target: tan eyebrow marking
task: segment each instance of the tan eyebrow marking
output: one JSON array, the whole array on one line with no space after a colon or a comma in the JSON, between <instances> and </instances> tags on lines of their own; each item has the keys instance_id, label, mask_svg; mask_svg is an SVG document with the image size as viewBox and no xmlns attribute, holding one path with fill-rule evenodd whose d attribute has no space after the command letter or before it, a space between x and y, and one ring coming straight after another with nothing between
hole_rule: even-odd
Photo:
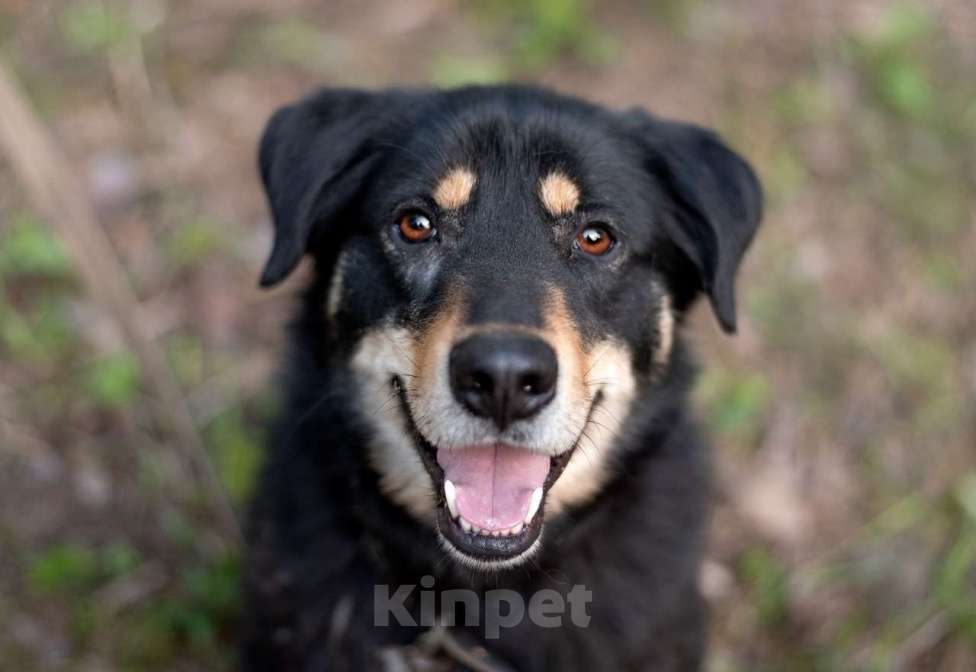
<instances>
[{"instance_id":1,"label":"tan eyebrow marking","mask_svg":"<svg viewBox=\"0 0 976 672\"><path fill-rule=\"evenodd\" d=\"M561 172L552 172L540 181L539 196L546 210L553 216L560 216L573 212L579 204L580 191L576 184Z\"/></svg>"},{"instance_id":2,"label":"tan eyebrow marking","mask_svg":"<svg viewBox=\"0 0 976 672\"><path fill-rule=\"evenodd\" d=\"M466 204L470 198L477 180L475 175L468 169L463 167L455 167L446 173L438 183L433 193L433 197L438 206L445 210L457 209Z\"/></svg>"}]
</instances>

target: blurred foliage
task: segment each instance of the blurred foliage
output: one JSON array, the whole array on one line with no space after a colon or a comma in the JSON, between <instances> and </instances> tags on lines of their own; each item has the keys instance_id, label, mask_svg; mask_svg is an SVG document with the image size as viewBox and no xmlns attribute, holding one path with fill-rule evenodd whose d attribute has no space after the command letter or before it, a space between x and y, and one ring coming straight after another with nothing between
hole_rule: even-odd
<instances>
[{"instance_id":1,"label":"blurred foliage","mask_svg":"<svg viewBox=\"0 0 976 672\"><path fill-rule=\"evenodd\" d=\"M232 669L227 650L226 635L234 625L239 608L239 572L237 559L228 555L203 565L191 565L186 568L167 597L141 609L131 618L130 636L122 645L121 658L129 670L167 670L169 662L182 651L192 652L210 670Z\"/></svg>"},{"instance_id":2,"label":"blurred foliage","mask_svg":"<svg viewBox=\"0 0 976 672\"><path fill-rule=\"evenodd\" d=\"M21 276L36 276L44 278L63 279L71 276L71 267L67 256L58 240L53 237L48 227L28 213L15 211L10 217L6 229L0 232L0 275Z\"/></svg>"},{"instance_id":3,"label":"blurred foliage","mask_svg":"<svg viewBox=\"0 0 976 672\"><path fill-rule=\"evenodd\" d=\"M895 215L901 225L898 230L911 243L931 248L944 245L948 239L966 228L971 215L969 193L971 189L970 153L960 151L961 147L976 149L976 132L967 122L967 112L976 96L976 78L956 78L943 48L944 40L930 10L919 4L896 3L882 16L877 31L851 39L849 56L881 109L891 118L866 113L860 118L859 139L864 155L879 169L871 188L882 207ZM912 160L904 160L907 151Z\"/></svg>"},{"instance_id":4,"label":"blurred foliage","mask_svg":"<svg viewBox=\"0 0 976 672\"><path fill-rule=\"evenodd\" d=\"M587 64L596 65L609 63L615 58L618 47L612 35L598 27L593 18L593 8L587 0L480 0L475 4L477 20L490 26L508 42L507 64L490 58L467 61L467 68L448 68L445 76L445 62L452 59L445 55L441 57L433 79L437 82L458 83L469 81L460 75L469 74L474 76L476 81L497 81L511 72L525 75L536 73L551 64L561 55L570 55Z\"/></svg>"},{"instance_id":5,"label":"blurred foliage","mask_svg":"<svg viewBox=\"0 0 976 672\"><path fill-rule=\"evenodd\" d=\"M279 19L252 23L240 33L234 44L235 56L244 63L266 65L270 62L291 66L317 75L333 77L342 72L341 63L347 54L345 42L337 35L326 31L309 21L296 17L287 17Z\"/></svg>"},{"instance_id":6,"label":"blurred foliage","mask_svg":"<svg viewBox=\"0 0 976 672\"><path fill-rule=\"evenodd\" d=\"M220 477L231 497L239 503L244 503L247 499L261 462L262 453L261 449L263 434L255 431L253 427L245 421L240 409L233 409L224 413L214 420L206 432L206 437L215 457Z\"/></svg>"},{"instance_id":7,"label":"blurred foliage","mask_svg":"<svg viewBox=\"0 0 976 672\"><path fill-rule=\"evenodd\" d=\"M657 20L676 33L683 35L687 33L691 22L696 12L700 9L699 5L702 0L645 0L644 4L648 12Z\"/></svg>"},{"instance_id":8,"label":"blurred foliage","mask_svg":"<svg viewBox=\"0 0 976 672\"><path fill-rule=\"evenodd\" d=\"M876 33L855 41L856 55L861 61L872 90L881 102L894 112L908 117L923 118L931 114L937 98L927 63L926 46L936 39L936 26L930 13L921 6L909 3L894 3L880 19L880 27Z\"/></svg>"},{"instance_id":9,"label":"blurred foliage","mask_svg":"<svg viewBox=\"0 0 976 672\"><path fill-rule=\"evenodd\" d=\"M85 379L85 389L88 396L97 404L107 407L121 408L135 399L139 384L139 363L130 352L120 352L95 361L89 366Z\"/></svg>"},{"instance_id":10,"label":"blurred foliage","mask_svg":"<svg viewBox=\"0 0 976 672\"><path fill-rule=\"evenodd\" d=\"M116 542L95 548L76 544L61 544L47 549L33 558L29 563L27 574L32 588L43 594L56 595L64 604L71 623L72 634L78 643L83 643L92 636L96 625L98 605L92 597L96 589L131 573L142 562L139 553L126 542Z\"/></svg>"},{"instance_id":11,"label":"blurred foliage","mask_svg":"<svg viewBox=\"0 0 976 672\"><path fill-rule=\"evenodd\" d=\"M86 588L95 583L101 572L99 560L96 553L87 547L68 545L61 545L47 551L33 560L28 572L32 585L39 590L49 592L60 590Z\"/></svg>"},{"instance_id":12,"label":"blurred foliage","mask_svg":"<svg viewBox=\"0 0 976 672\"><path fill-rule=\"evenodd\" d=\"M961 420L960 392L956 377L958 366L954 350L941 340L916 335L897 329L893 329L868 349L878 357L898 395L896 401L910 413L909 418L917 431L923 432L946 427L956 427Z\"/></svg>"},{"instance_id":13,"label":"blurred foliage","mask_svg":"<svg viewBox=\"0 0 976 672\"><path fill-rule=\"evenodd\" d=\"M41 364L46 364L63 357L71 345L73 336L66 315L66 308L62 297L55 295L41 296L28 306L19 309L7 303L0 296L0 349L9 353L12 357Z\"/></svg>"},{"instance_id":14,"label":"blurred foliage","mask_svg":"<svg viewBox=\"0 0 976 672\"><path fill-rule=\"evenodd\" d=\"M774 555L764 548L753 548L746 551L739 561L739 574L752 591L752 603L756 608L760 621L766 626L775 626L782 623L787 614L788 602L787 569Z\"/></svg>"},{"instance_id":15,"label":"blurred foliage","mask_svg":"<svg viewBox=\"0 0 976 672\"><path fill-rule=\"evenodd\" d=\"M69 260L62 247L42 222L29 213L15 210L9 217L5 228L0 229L0 353L7 352L12 357L32 362L39 365L50 364L66 355L72 344L73 337L67 313L66 297L72 288L74 275Z\"/></svg>"},{"instance_id":16,"label":"blurred foliage","mask_svg":"<svg viewBox=\"0 0 976 672\"><path fill-rule=\"evenodd\" d=\"M208 561L189 562L178 577L174 578L163 598L130 606L122 614L108 609L99 596L114 581L136 580L133 574L144 562L138 551L125 542L114 542L99 547L71 544L55 545L31 559L27 571L32 588L44 594L58 596L68 611L77 643L83 644L98 631L107 628L121 629L127 634L115 644L120 648L115 654L126 670L167 670L173 658L185 651L192 652L211 669L230 669L225 640L236 619L239 608L238 561L234 555L219 555Z\"/></svg>"},{"instance_id":17,"label":"blurred foliage","mask_svg":"<svg viewBox=\"0 0 976 672\"><path fill-rule=\"evenodd\" d=\"M503 62L493 57L471 58L460 58L444 54L437 58L432 66L431 73L431 80L436 85L446 87L465 85L489 84L504 82L509 78L509 69Z\"/></svg>"},{"instance_id":18,"label":"blurred foliage","mask_svg":"<svg viewBox=\"0 0 976 672\"><path fill-rule=\"evenodd\" d=\"M66 44L82 52L97 53L104 52L121 46L135 34L135 27L132 23L126 10L127 4L110 1L90 0L68 4L61 15L61 29Z\"/></svg>"},{"instance_id":19,"label":"blurred foliage","mask_svg":"<svg viewBox=\"0 0 976 672\"><path fill-rule=\"evenodd\" d=\"M174 231L170 232L164 243L165 250L175 266L179 268L186 268L198 265L211 255L227 250L227 244L222 233L222 229L217 223L206 218L197 218L181 223Z\"/></svg>"},{"instance_id":20,"label":"blurred foliage","mask_svg":"<svg viewBox=\"0 0 976 672\"><path fill-rule=\"evenodd\" d=\"M938 568L934 578L936 599L940 606L945 609L955 628L976 647L976 471L972 471L961 478L954 494L959 510L958 522L954 537Z\"/></svg>"},{"instance_id":21,"label":"blurred foliage","mask_svg":"<svg viewBox=\"0 0 976 672\"><path fill-rule=\"evenodd\" d=\"M960 55L943 14L954 3L891 2L836 11L837 22L816 31L767 14L769 6L678 0L624 4L573 0L492 0L401 9L371 4L311 6L302 16L256 2L201 9L193 3L74 0L62 3L0 3L0 45L41 113L79 161L104 147L129 153L142 190L131 206L105 209L107 228L146 306L162 306L158 337L198 423L220 479L241 511L253 486L275 385L245 388L243 370L278 342L262 334L280 325L243 299L267 240L252 241L249 226L266 218L249 161L242 166L225 151L253 141L268 109L319 83L373 84L429 81L441 86L538 78L559 85L567 72L588 78L585 93L626 104L641 101L720 127L758 166L767 196L767 223L746 263L740 288L741 337L733 341L704 336L703 350L720 353L706 365L696 395L724 459L748 472L772 451L787 451L795 465L804 544L759 532L737 507L738 482L722 483L729 499L721 508L731 527L710 553L731 575L717 600L712 670L803 670L974 669L976 654L976 463L961 453L976 437L973 378L976 272L971 262L976 163L976 85L971 58ZM43 528L31 519L0 521L0 539L19 573L12 581L0 570L0 668L52 670L27 640L14 640L25 622L43 625L45 650L58 635L67 639L63 664L132 670L230 670L239 603L237 554L215 549L196 483L183 482L172 445L149 421L139 362L106 329L62 247L7 179L0 183L0 433L10 424L30 447L0 450L10 489L57 470L81 480L74 461L99 469L111 486L108 509L89 509L72 499L82 487L70 479L43 484L50 499L65 496L63 528ZM106 590L138 581L146 565L162 567L164 581L146 597L115 611L106 605ZM216 304L236 295L243 319L228 326L199 308L205 291ZM939 627L921 655L905 661L905 644L933 624ZM795 426L795 445L776 446L784 412ZM136 121L128 106L141 95L150 115ZM669 82L656 75L649 58L663 59ZM132 88L144 75L149 92ZM165 317L172 302L179 325Z\"/></svg>"},{"instance_id":22,"label":"blurred foliage","mask_svg":"<svg viewBox=\"0 0 976 672\"><path fill-rule=\"evenodd\" d=\"M167 350L170 365L178 380L185 387L190 388L203 384L205 377L205 362L207 355L204 343L197 337L189 333L182 333L173 336L167 340Z\"/></svg>"},{"instance_id":23,"label":"blurred foliage","mask_svg":"<svg viewBox=\"0 0 976 672\"><path fill-rule=\"evenodd\" d=\"M715 365L704 373L699 383L697 392L712 426L722 434L723 441L727 440L739 445L754 445L759 438L771 409L772 391L767 380L759 373L737 370L728 370Z\"/></svg>"}]
</instances>

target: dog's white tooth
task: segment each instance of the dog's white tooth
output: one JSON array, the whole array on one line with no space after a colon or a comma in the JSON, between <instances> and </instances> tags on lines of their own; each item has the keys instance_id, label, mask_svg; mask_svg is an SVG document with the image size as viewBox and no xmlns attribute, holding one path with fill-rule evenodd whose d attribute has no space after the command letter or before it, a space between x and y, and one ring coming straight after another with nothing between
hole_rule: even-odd
<instances>
[{"instance_id":1,"label":"dog's white tooth","mask_svg":"<svg viewBox=\"0 0 976 672\"><path fill-rule=\"evenodd\" d=\"M479 534L483 531L479 527L473 524L470 524L471 531L475 534Z\"/></svg>"},{"instance_id":2,"label":"dog's white tooth","mask_svg":"<svg viewBox=\"0 0 976 672\"><path fill-rule=\"evenodd\" d=\"M447 506L450 514L452 518L458 518L458 514L456 506L456 486L449 480L444 480L444 493Z\"/></svg>"},{"instance_id":3,"label":"dog's white tooth","mask_svg":"<svg viewBox=\"0 0 976 672\"><path fill-rule=\"evenodd\" d=\"M497 537L501 536L502 532L499 530L495 530L491 531L491 536L496 537Z\"/></svg>"},{"instance_id":4,"label":"dog's white tooth","mask_svg":"<svg viewBox=\"0 0 976 672\"><path fill-rule=\"evenodd\" d=\"M470 533L473 529L470 523L463 517L459 517L459 521L461 526L464 531Z\"/></svg>"},{"instance_id":5,"label":"dog's white tooth","mask_svg":"<svg viewBox=\"0 0 976 672\"><path fill-rule=\"evenodd\" d=\"M525 524L521 522L511 528L508 533L513 536L521 533Z\"/></svg>"},{"instance_id":6,"label":"dog's white tooth","mask_svg":"<svg viewBox=\"0 0 976 672\"><path fill-rule=\"evenodd\" d=\"M523 520L524 524L529 524L537 512L541 504L543 495L543 487L539 487L534 490L532 494L529 508Z\"/></svg>"}]
</instances>

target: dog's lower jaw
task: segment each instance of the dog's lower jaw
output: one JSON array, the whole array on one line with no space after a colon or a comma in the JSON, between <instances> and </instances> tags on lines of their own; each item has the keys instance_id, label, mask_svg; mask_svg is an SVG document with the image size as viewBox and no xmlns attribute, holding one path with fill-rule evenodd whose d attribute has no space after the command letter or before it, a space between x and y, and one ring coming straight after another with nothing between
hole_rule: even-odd
<instances>
[{"instance_id":1,"label":"dog's lower jaw","mask_svg":"<svg viewBox=\"0 0 976 672\"><path fill-rule=\"evenodd\" d=\"M576 451L582 434L603 397L602 392L597 392L593 399L580 435L569 449L549 459L549 464L543 484L534 491L524 518L520 523L505 530L481 530L473 526L459 514L453 501L454 484L446 479L445 473L438 460L437 450L421 433L414 422L405 387L395 375L390 382L392 391L399 398L401 410L418 455L427 471L435 492L434 522L440 544L454 560L466 567L481 571L494 572L522 565L533 557L541 546L545 515L545 500L548 493L565 469Z\"/></svg>"},{"instance_id":2,"label":"dog's lower jaw","mask_svg":"<svg viewBox=\"0 0 976 672\"><path fill-rule=\"evenodd\" d=\"M444 551L461 566L484 573L494 573L521 566L533 558L541 548L543 531L541 528L533 542L527 548L516 555L508 558L496 559L491 560L469 555L460 550L445 537L438 526L437 535L439 543Z\"/></svg>"}]
</instances>

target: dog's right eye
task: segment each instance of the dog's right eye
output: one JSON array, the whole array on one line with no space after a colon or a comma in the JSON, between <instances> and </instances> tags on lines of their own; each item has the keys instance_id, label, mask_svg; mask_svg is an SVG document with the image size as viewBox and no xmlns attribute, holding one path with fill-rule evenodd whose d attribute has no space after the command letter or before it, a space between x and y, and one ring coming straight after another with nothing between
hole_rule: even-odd
<instances>
[{"instance_id":1,"label":"dog's right eye","mask_svg":"<svg viewBox=\"0 0 976 672\"><path fill-rule=\"evenodd\" d=\"M436 229L430 219L421 213L413 212L404 214L400 219L398 225L399 231L404 240L411 243L417 243L429 240L436 234Z\"/></svg>"}]
</instances>

